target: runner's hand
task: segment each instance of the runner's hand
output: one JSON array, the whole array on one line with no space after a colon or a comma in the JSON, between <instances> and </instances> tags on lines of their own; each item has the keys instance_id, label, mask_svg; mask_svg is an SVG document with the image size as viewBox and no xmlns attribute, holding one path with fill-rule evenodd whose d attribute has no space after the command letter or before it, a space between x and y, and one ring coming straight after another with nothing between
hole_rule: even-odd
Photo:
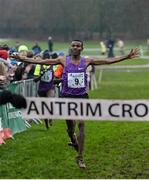
<instances>
[{"instance_id":1,"label":"runner's hand","mask_svg":"<svg viewBox=\"0 0 149 180\"><path fill-rule=\"evenodd\" d=\"M130 53L128 54L128 58L131 59L138 57L140 55L139 50L138 48L134 48L136 49L131 49Z\"/></svg>"}]
</instances>

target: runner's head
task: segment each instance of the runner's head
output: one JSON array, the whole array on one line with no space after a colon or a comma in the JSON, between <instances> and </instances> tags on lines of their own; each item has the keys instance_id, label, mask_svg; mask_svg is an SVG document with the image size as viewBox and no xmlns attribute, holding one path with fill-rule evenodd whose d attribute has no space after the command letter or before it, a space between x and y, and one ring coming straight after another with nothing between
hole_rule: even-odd
<instances>
[{"instance_id":1,"label":"runner's head","mask_svg":"<svg viewBox=\"0 0 149 180\"><path fill-rule=\"evenodd\" d=\"M77 56L80 55L83 49L83 41L79 40L73 40L71 43L70 51L71 49L71 55Z\"/></svg>"}]
</instances>

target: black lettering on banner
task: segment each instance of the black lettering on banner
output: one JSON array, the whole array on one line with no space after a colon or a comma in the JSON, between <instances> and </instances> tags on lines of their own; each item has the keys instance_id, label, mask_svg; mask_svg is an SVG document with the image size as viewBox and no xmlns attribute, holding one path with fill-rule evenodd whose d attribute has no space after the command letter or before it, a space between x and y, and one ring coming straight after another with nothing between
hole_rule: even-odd
<instances>
[{"instance_id":1,"label":"black lettering on banner","mask_svg":"<svg viewBox=\"0 0 149 180\"><path fill-rule=\"evenodd\" d=\"M139 117L143 117L147 115L148 113L148 107L144 104L140 103L136 105L134 110L135 114ZM140 106L143 106L145 111L144 110L144 114L141 115L140 112L143 112L138 110Z\"/></svg>"},{"instance_id":2,"label":"black lettering on banner","mask_svg":"<svg viewBox=\"0 0 149 180\"><path fill-rule=\"evenodd\" d=\"M59 105L59 115L62 115L62 105L66 103L64 102L59 102L57 101L54 103Z\"/></svg>"},{"instance_id":3,"label":"black lettering on banner","mask_svg":"<svg viewBox=\"0 0 149 180\"><path fill-rule=\"evenodd\" d=\"M91 104L87 103L86 106L86 116L88 116L91 112L92 117L93 116L97 115L95 114L98 113L98 116L101 116L102 112L101 114L101 104L100 103L96 104L95 108L93 111Z\"/></svg>"},{"instance_id":4,"label":"black lettering on banner","mask_svg":"<svg viewBox=\"0 0 149 180\"><path fill-rule=\"evenodd\" d=\"M119 117L119 115L116 115L112 113L112 108L115 106L119 106L119 104L117 103L112 104L110 105L108 111L109 109L109 114L114 117Z\"/></svg>"},{"instance_id":5,"label":"black lettering on banner","mask_svg":"<svg viewBox=\"0 0 149 180\"><path fill-rule=\"evenodd\" d=\"M132 111L131 113L132 107L130 104L122 104L122 117L125 117L126 115L127 112L131 118L132 116Z\"/></svg>"},{"instance_id":6,"label":"black lettering on banner","mask_svg":"<svg viewBox=\"0 0 149 180\"><path fill-rule=\"evenodd\" d=\"M80 115L84 116L83 115L84 111L83 110L83 103L81 101L80 106Z\"/></svg>"},{"instance_id":7,"label":"black lettering on banner","mask_svg":"<svg viewBox=\"0 0 149 180\"><path fill-rule=\"evenodd\" d=\"M35 111L37 115L38 114L39 116L39 112L36 105L34 101L31 101L29 106L27 114L30 114L32 112L30 111Z\"/></svg>"},{"instance_id":8,"label":"black lettering on banner","mask_svg":"<svg viewBox=\"0 0 149 180\"><path fill-rule=\"evenodd\" d=\"M71 103L68 103L68 115L71 115L72 110L73 111L77 117L78 114L77 109L77 103L73 102L69 102Z\"/></svg>"},{"instance_id":9,"label":"black lettering on banner","mask_svg":"<svg viewBox=\"0 0 149 180\"><path fill-rule=\"evenodd\" d=\"M41 105L42 115L46 114L45 113L45 109L47 109L50 114L53 115L53 104L54 103L50 102L50 109L49 106L43 101L41 101Z\"/></svg>"}]
</instances>

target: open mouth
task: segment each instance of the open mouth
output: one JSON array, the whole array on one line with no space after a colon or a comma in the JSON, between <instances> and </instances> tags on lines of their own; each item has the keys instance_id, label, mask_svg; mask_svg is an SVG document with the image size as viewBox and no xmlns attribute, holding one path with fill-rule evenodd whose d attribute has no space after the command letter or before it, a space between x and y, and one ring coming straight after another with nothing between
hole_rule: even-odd
<instances>
[{"instance_id":1,"label":"open mouth","mask_svg":"<svg viewBox=\"0 0 149 180\"><path fill-rule=\"evenodd\" d=\"M73 50L74 53L77 53L79 51L77 50Z\"/></svg>"}]
</instances>

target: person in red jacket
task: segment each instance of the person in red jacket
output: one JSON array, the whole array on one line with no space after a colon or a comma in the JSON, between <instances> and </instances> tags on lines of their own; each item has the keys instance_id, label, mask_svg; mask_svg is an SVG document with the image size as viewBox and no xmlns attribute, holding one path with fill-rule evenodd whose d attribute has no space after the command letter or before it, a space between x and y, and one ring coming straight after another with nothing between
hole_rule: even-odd
<instances>
[{"instance_id":1,"label":"person in red jacket","mask_svg":"<svg viewBox=\"0 0 149 180\"><path fill-rule=\"evenodd\" d=\"M7 44L0 46L0 58L4 59L5 60L9 59L8 58L8 52L9 48Z\"/></svg>"},{"instance_id":2,"label":"person in red jacket","mask_svg":"<svg viewBox=\"0 0 149 180\"><path fill-rule=\"evenodd\" d=\"M58 66L57 64L56 70L54 72L54 77L59 78L63 77L62 76L63 71L63 67L60 63Z\"/></svg>"}]
</instances>

